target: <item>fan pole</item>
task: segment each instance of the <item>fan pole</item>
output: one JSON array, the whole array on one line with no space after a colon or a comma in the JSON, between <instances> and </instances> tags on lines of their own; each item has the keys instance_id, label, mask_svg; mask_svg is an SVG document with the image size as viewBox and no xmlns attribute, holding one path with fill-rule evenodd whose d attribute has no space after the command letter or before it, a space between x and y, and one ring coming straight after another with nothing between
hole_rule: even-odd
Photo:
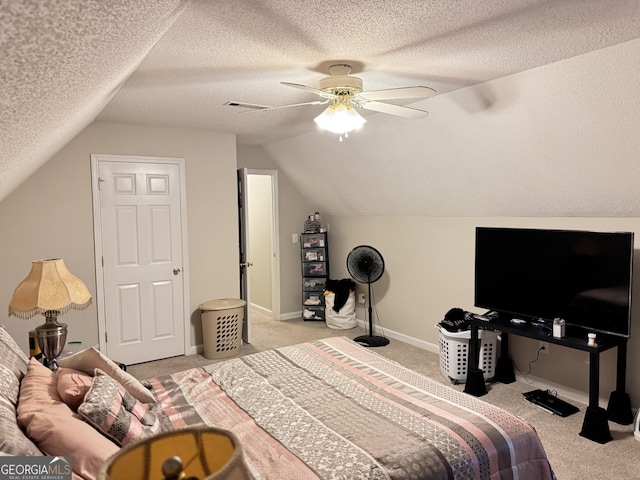
<instances>
[{"instance_id":1,"label":"fan pole","mask_svg":"<svg viewBox=\"0 0 640 480\"><path fill-rule=\"evenodd\" d=\"M355 342L368 347L374 347L385 346L389 344L389 340L385 337L373 335L373 323L372 310L371 279L371 275L369 271L368 278L368 304L369 326L369 335L365 335L357 337L354 340Z\"/></svg>"}]
</instances>

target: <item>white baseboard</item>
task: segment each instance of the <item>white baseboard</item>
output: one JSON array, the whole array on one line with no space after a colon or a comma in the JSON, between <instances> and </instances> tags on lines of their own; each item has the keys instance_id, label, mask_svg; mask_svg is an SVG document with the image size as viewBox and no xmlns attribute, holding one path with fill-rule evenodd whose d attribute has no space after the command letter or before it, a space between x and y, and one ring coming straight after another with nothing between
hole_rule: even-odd
<instances>
[{"instance_id":1,"label":"white baseboard","mask_svg":"<svg viewBox=\"0 0 640 480\"><path fill-rule=\"evenodd\" d=\"M250 308L258 311L267 315L272 315L272 310L253 303L251 303L250 306Z\"/></svg>"},{"instance_id":2,"label":"white baseboard","mask_svg":"<svg viewBox=\"0 0 640 480\"><path fill-rule=\"evenodd\" d=\"M439 354L439 346L435 344L406 335L387 328L382 328L378 325L373 324L374 335L381 335L384 333L385 336L392 338L417 347L433 353ZM368 331L368 320L365 328L365 321L357 318L358 326Z\"/></svg>"},{"instance_id":3,"label":"white baseboard","mask_svg":"<svg viewBox=\"0 0 640 480\"><path fill-rule=\"evenodd\" d=\"M281 313L279 320L289 320L300 319L302 316L302 311L295 311L297 312Z\"/></svg>"},{"instance_id":4,"label":"white baseboard","mask_svg":"<svg viewBox=\"0 0 640 480\"><path fill-rule=\"evenodd\" d=\"M404 334L403 334L390 329L384 328L384 335L388 337L396 339L433 353L439 354L439 345L424 341ZM301 310L296 312L292 312L281 314L279 320L292 320L301 318L302 314ZM378 335L382 335L380 327L378 325L374 325L374 334ZM362 319L357 319L358 327L365 329L365 323ZM368 331L368 323L366 329Z\"/></svg>"},{"instance_id":5,"label":"white baseboard","mask_svg":"<svg viewBox=\"0 0 640 480\"><path fill-rule=\"evenodd\" d=\"M428 351L434 353L439 354L439 347L438 345L403 334L390 329L384 328L384 335ZM301 310L296 312L282 313L279 319L284 321L298 319L302 316ZM382 335L381 329L378 325L374 325L374 334L378 335ZM365 329L365 321L357 319L358 327ZM368 325L367 323L366 330L368 330Z\"/></svg>"},{"instance_id":6,"label":"white baseboard","mask_svg":"<svg viewBox=\"0 0 640 480\"><path fill-rule=\"evenodd\" d=\"M558 384L542 378L529 375L523 375L516 371L516 380L523 383L530 385L532 390L536 389L556 391L558 397L566 401L571 400L588 405L589 402L588 393L568 387ZM605 409L608 402L608 398L599 397L599 404Z\"/></svg>"},{"instance_id":7,"label":"white baseboard","mask_svg":"<svg viewBox=\"0 0 640 480\"><path fill-rule=\"evenodd\" d=\"M204 348L203 344L197 344L199 345L192 346L189 348L185 354L187 356L192 355L199 354L204 352Z\"/></svg>"}]
</instances>

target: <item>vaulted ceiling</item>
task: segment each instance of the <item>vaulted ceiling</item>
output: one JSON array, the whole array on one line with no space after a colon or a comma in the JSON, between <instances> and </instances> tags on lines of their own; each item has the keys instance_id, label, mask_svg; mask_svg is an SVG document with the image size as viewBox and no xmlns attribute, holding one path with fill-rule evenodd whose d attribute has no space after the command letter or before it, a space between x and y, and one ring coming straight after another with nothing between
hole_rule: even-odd
<instances>
[{"instance_id":1,"label":"vaulted ceiling","mask_svg":"<svg viewBox=\"0 0 640 480\"><path fill-rule=\"evenodd\" d=\"M552 106L569 97L572 110L584 98L607 95L608 91L591 91L594 71L566 75L582 68L582 59L566 70L543 71L538 77L526 75L546 66L581 58L640 38L640 2L633 0L376 0L342 1L240 0L228 2L164 0L129 1L101 0L16 0L0 4L0 129L0 200L93 120L204 129L237 134L238 143L261 145L310 198L334 214L528 215L634 215L639 206L625 198L604 209L584 197L552 194L547 204L538 197L516 204L512 201L524 185L546 194L567 185L563 179L576 165L556 166L546 151L538 152L540 178L532 183L531 157L519 164L518 151L532 132L544 130ZM411 120L364 111L368 124L340 146L334 136L318 131L312 120L324 107L311 105L254 113L224 104L229 101L275 106L316 101L314 93L281 85L286 81L316 87L333 63L349 63L367 90L422 85L436 89L437 96L410 105L430 111L427 119ZM508 152L500 144L482 145L487 125L498 131L524 117L500 117L514 104L539 124L510 131L509 135L523 135L523 143L512 143ZM490 181L497 173L514 184L505 196ZM591 172L580 187L596 185L601 166L587 160ZM596 73L616 83L614 71ZM540 98L547 102L544 112L535 112ZM636 101L630 114L635 117L640 109ZM502 80L523 73L518 82ZM536 86L536 79L558 82ZM465 203L451 202L463 192ZM439 160L425 168L427 158ZM629 170L626 158L619 168Z\"/></svg>"}]
</instances>

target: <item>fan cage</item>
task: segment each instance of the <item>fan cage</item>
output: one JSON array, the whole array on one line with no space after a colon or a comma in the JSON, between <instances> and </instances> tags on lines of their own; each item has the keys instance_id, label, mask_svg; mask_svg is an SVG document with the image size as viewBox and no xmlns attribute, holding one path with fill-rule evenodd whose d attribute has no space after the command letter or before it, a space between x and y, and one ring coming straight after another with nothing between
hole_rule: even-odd
<instances>
[{"instance_id":1,"label":"fan cage","mask_svg":"<svg viewBox=\"0 0 640 480\"><path fill-rule=\"evenodd\" d=\"M384 260L381 254L374 247L362 245L354 248L349 254L347 258L347 268L351 276L357 281L363 283L372 283L378 280L384 272ZM361 263L369 260L372 266L370 270L366 271L361 268Z\"/></svg>"}]
</instances>

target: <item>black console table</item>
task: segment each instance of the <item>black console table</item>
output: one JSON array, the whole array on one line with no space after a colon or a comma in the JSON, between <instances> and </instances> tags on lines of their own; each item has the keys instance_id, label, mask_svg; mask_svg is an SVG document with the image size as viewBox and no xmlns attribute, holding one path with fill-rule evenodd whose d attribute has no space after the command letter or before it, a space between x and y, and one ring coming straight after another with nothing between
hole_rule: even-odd
<instances>
[{"instance_id":1,"label":"black console table","mask_svg":"<svg viewBox=\"0 0 640 480\"><path fill-rule=\"evenodd\" d=\"M626 391L626 372L627 338L598 333L595 346L588 346L587 341L587 330L568 326L564 338L556 338L551 335L550 324L546 328L529 322L520 325L512 323L510 317L493 319L489 321L472 316L469 320L471 324L471 335L469 347L468 373L464 392L476 396L481 396L487 393L482 370L478 368L479 362L478 329L485 328L501 331L501 355L496 366L496 373L494 380L503 383L511 383L515 381L512 362L509 356L508 345L509 335L517 335L588 352L589 356L589 401L580 435L598 443L606 443L612 439L609 428L608 419L624 426L633 423L633 416L629 397ZM617 365L616 390L611 393L607 409L599 408L599 353L617 347Z\"/></svg>"}]
</instances>

